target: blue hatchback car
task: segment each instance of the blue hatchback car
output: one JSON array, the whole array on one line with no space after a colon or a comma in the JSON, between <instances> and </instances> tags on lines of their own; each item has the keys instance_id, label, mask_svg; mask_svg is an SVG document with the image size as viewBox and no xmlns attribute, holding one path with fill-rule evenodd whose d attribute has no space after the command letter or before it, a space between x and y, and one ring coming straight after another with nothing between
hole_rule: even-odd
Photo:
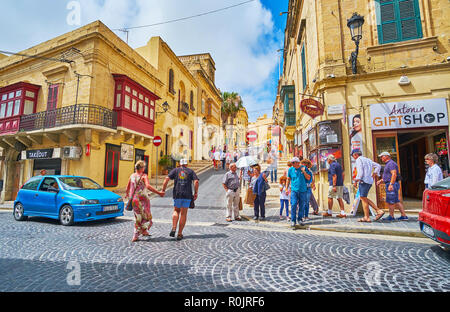
<instances>
[{"instance_id":1,"label":"blue hatchback car","mask_svg":"<svg viewBox=\"0 0 450 312\"><path fill-rule=\"evenodd\" d=\"M24 221L30 216L34 216L45 217L59 220L62 225L69 226L76 222L108 219L123 216L124 210L124 206L123 199L118 195L110 191L104 189L98 184L89 178L74 176L61 176L53 175L51 176L37 176L32 178L25 183L19 191L16 199L14 202L14 218L18 221Z\"/></svg>"}]
</instances>

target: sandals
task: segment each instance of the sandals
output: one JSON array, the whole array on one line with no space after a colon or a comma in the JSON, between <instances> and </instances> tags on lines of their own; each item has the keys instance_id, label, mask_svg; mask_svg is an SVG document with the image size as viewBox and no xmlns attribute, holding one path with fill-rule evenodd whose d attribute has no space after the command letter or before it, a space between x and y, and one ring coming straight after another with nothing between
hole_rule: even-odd
<instances>
[{"instance_id":1,"label":"sandals","mask_svg":"<svg viewBox=\"0 0 450 312\"><path fill-rule=\"evenodd\" d=\"M183 239L184 238L183 235L178 235L177 237L177 241L179 241Z\"/></svg>"},{"instance_id":2,"label":"sandals","mask_svg":"<svg viewBox=\"0 0 450 312\"><path fill-rule=\"evenodd\" d=\"M358 220L358 222L367 223L371 223L372 221L371 220L367 220L363 218L362 218Z\"/></svg>"},{"instance_id":3,"label":"sandals","mask_svg":"<svg viewBox=\"0 0 450 312\"><path fill-rule=\"evenodd\" d=\"M169 235L171 237L175 237L175 234L176 230L173 230L173 228Z\"/></svg>"},{"instance_id":4,"label":"sandals","mask_svg":"<svg viewBox=\"0 0 450 312\"><path fill-rule=\"evenodd\" d=\"M385 213L384 210L382 213L377 215L375 219L375 221L377 221L383 217Z\"/></svg>"}]
</instances>

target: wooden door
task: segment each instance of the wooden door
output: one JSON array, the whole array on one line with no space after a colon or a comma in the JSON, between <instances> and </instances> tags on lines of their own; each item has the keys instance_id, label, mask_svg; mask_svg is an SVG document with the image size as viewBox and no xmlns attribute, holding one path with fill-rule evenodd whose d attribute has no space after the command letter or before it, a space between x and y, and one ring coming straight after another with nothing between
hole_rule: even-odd
<instances>
[{"instance_id":1,"label":"wooden door","mask_svg":"<svg viewBox=\"0 0 450 312\"><path fill-rule=\"evenodd\" d=\"M386 132L382 133L373 133L374 155L374 161L380 164L382 167L381 173L383 172L385 165L378 156L383 152L388 152L391 154L391 158L398 164L399 168L399 172L401 172L398 142L397 132ZM376 187L377 201L377 205L382 209L388 209L388 204L385 202L386 198L386 193L385 184L381 183L380 185ZM402 200L402 186L400 181L400 190L399 199Z\"/></svg>"}]
</instances>

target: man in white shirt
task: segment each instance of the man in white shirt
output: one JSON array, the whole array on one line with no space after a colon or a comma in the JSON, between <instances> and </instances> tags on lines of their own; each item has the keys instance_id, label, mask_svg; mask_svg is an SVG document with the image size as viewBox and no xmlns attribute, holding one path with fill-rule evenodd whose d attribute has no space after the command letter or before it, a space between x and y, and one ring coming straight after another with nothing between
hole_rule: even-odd
<instances>
[{"instance_id":1,"label":"man in white shirt","mask_svg":"<svg viewBox=\"0 0 450 312\"><path fill-rule=\"evenodd\" d=\"M362 156L362 152L358 149L354 149L352 152L352 156L356 162L355 162L357 173L356 177L354 181L356 187L359 181L359 186L360 198L362 202L364 214L364 218L360 219L359 222L371 222L369 212L369 204L377 211L376 221L380 219L384 215L384 211L380 209L372 202L367 197L370 189L373 185L375 176L380 176L381 165L372 161L372 160L366 157Z\"/></svg>"},{"instance_id":2,"label":"man in white shirt","mask_svg":"<svg viewBox=\"0 0 450 312\"><path fill-rule=\"evenodd\" d=\"M425 179L424 184L425 182L425 188L429 189L432 185L442 180L443 178L443 174L441 169L438 164L439 159L437 155L433 153L430 153L425 156L425 161L426 163L429 167L426 173Z\"/></svg>"},{"instance_id":3,"label":"man in white shirt","mask_svg":"<svg viewBox=\"0 0 450 312\"><path fill-rule=\"evenodd\" d=\"M218 169L218 165L220 161L221 156L221 152L218 150L217 149L213 156L214 158L214 165L216 172Z\"/></svg>"}]
</instances>

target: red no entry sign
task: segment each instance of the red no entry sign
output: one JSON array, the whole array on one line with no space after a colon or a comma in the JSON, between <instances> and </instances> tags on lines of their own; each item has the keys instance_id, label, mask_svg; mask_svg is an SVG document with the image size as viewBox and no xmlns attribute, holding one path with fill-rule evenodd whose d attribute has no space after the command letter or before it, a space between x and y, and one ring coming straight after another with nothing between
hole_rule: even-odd
<instances>
[{"instance_id":1,"label":"red no entry sign","mask_svg":"<svg viewBox=\"0 0 450 312\"><path fill-rule=\"evenodd\" d=\"M153 142L154 146L158 147L159 146L162 144L162 138L158 136L156 136L155 138L154 136Z\"/></svg>"},{"instance_id":2,"label":"red no entry sign","mask_svg":"<svg viewBox=\"0 0 450 312\"><path fill-rule=\"evenodd\" d=\"M249 142L253 142L257 140L258 136L258 134L254 131L249 131L247 134L247 138Z\"/></svg>"}]
</instances>

